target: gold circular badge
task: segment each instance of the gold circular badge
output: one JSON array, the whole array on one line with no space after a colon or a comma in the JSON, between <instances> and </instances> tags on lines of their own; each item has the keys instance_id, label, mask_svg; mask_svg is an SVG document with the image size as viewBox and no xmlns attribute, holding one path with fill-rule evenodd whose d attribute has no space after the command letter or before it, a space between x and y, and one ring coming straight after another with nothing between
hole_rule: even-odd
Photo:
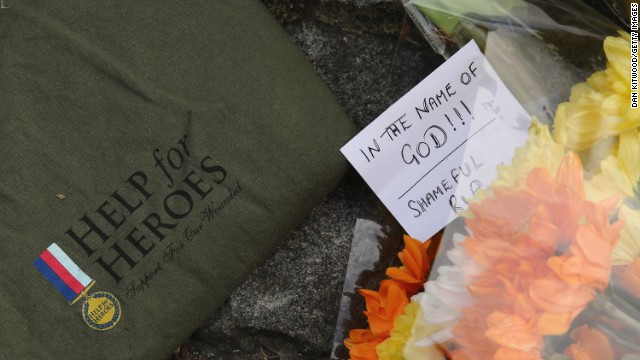
<instances>
[{"instance_id":1,"label":"gold circular badge","mask_svg":"<svg viewBox=\"0 0 640 360\"><path fill-rule=\"evenodd\" d=\"M97 292L92 294L88 295L83 305L83 316L84 320L92 329L99 330L108 330L112 328L117 324L121 317L121 308L119 302L115 296L107 292Z\"/></svg>"}]
</instances>

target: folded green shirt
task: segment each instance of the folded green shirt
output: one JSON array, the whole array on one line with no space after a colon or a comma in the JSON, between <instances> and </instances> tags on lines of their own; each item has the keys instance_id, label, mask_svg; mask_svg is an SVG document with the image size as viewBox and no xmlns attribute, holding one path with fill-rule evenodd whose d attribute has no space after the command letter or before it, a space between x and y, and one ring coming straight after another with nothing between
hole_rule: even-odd
<instances>
[{"instance_id":1,"label":"folded green shirt","mask_svg":"<svg viewBox=\"0 0 640 360\"><path fill-rule=\"evenodd\" d=\"M134 1L130 2L34 1L4 0L0 15L0 299L0 359L166 359L274 249L284 237L337 183L347 166L338 149L354 134L354 127L326 86L259 0L170 2Z\"/></svg>"}]
</instances>

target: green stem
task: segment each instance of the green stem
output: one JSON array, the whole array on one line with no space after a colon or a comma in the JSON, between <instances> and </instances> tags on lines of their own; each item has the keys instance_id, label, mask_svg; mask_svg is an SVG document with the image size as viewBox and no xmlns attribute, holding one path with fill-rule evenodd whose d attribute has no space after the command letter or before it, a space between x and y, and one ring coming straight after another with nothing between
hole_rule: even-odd
<instances>
[{"instance_id":1,"label":"green stem","mask_svg":"<svg viewBox=\"0 0 640 360\"><path fill-rule=\"evenodd\" d=\"M611 318L619 321L626 325L636 333L640 334L640 321L636 320L633 316L630 316L627 312L620 310L619 306L624 306L622 302L626 303L616 295L613 293L607 294L599 294L595 305L598 308ZM612 304L612 299L616 302L618 306ZM640 315L637 310L633 309L636 314Z\"/></svg>"},{"instance_id":2,"label":"green stem","mask_svg":"<svg viewBox=\"0 0 640 360\"><path fill-rule=\"evenodd\" d=\"M616 331L612 329L604 323L599 322L594 326L599 330L605 334L609 340L614 342L621 346L622 346L629 350L637 353L640 352L640 346L635 344L620 337Z\"/></svg>"}]
</instances>

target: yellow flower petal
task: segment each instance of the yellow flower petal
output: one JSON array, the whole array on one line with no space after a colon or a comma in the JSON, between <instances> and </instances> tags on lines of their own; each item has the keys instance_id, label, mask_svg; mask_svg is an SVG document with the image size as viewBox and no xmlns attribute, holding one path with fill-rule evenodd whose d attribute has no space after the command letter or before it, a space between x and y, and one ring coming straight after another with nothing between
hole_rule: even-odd
<instances>
[{"instance_id":1,"label":"yellow flower petal","mask_svg":"<svg viewBox=\"0 0 640 360\"><path fill-rule=\"evenodd\" d=\"M390 337L376 346L376 351L380 360L404 360L403 354L403 350L408 339L410 337L412 328L420 306L417 303L412 301L404 309L404 313L395 318L393 328L390 333Z\"/></svg>"},{"instance_id":2,"label":"yellow flower petal","mask_svg":"<svg viewBox=\"0 0 640 360\"><path fill-rule=\"evenodd\" d=\"M625 205L623 205L620 210L619 216L624 225L620 233L620 240L613 250L612 257L612 265L628 265L634 262L635 259L640 256L640 238L638 237L640 233L640 211L634 210Z\"/></svg>"},{"instance_id":3,"label":"yellow flower petal","mask_svg":"<svg viewBox=\"0 0 640 360\"><path fill-rule=\"evenodd\" d=\"M548 126L539 122L537 118L533 117L531 125L529 129L529 137L524 146L515 150L514 155L509 165L500 165L497 169L498 173L496 179L489 188L504 187L515 189L521 188L525 186L528 175L531 169L538 167L546 170L550 173L555 173L561 161L564 154L563 147L553 139ZM475 202L486 198L489 193L485 190L479 190L473 200Z\"/></svg>"},{"instance_id":4,"label":"yellow flower petal","mask_svg":"<svg viewBox=\"0 0 640 360\"><path fill-rule=\"evenodd\" d=\"M614 195L618 195L621 199L634 196L634 189L640 177L640 143L640 134L637 128L620 134L619 147L617 154L609 155L600 165L600 172L584 185L587 193L587 199L596 202L606 199Z\"/></svg>"},{"instance_id":5,"label":"yellow flower petal","mask_svg":"<svg viewBox=\"0 0 640 360\"><path fill-rule=\"evenodd\" d=\"M407 341L403 350L404 359L419 360L445 360L446 358L442 350L442 344L436 344L428 346L421 344L425 339L430 337L442 329L442 327L429 324L426 320L422 307L420 307L416 315L410 336Z\"/></svg>"},{"instance_id":6,"label":"yellow flower petal","mask_svg":"<svg viewBox=\"0 0 640 360\"><path fill-rule=\"evenodd\" d=\"M572 88L569 102L562 103L558 107L554 121L554 138L570 150L579 151L587 150L599 141L635 128L640 127L640 110L630 108L630 39L629 34L621 32L621 37L606 37L603 47L608 61L606 70L597 72L590 76L587 81L576 85Z\"/></svg>"}]
</instances>

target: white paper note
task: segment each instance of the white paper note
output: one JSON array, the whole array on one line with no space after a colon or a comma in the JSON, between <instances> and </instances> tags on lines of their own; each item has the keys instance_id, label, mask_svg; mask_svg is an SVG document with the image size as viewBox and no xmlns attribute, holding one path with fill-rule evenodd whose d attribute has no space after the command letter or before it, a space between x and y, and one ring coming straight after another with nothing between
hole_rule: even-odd
<instances>
[{"instance_id":1,"label":"white paper note","mask_svg":"<svg viewBox=\"0 0 640 360\"><path fill-rule=\"evenodd\" d=\"M515 149L526 141L530 117L501 81L474 42L470 42L425 79L401 98L342 148L342 152L410 235L424 241L457 217L457 212L467 208L466 199L470 199L478 188L487 187L496 176L496 165L509 163Z\"/></svg>"}]
</instances>

